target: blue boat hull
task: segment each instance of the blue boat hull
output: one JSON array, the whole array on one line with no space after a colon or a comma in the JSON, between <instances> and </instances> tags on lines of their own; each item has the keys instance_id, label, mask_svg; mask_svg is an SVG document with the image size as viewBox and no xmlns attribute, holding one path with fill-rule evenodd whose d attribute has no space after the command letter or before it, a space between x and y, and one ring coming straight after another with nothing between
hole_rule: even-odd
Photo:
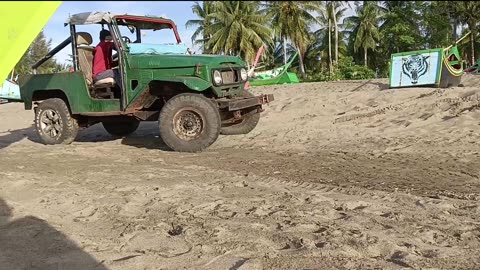
<instances>
[{"instance_id":1,"label":"blue boat hull","mask_svg":"<svg viewBox=\"0 0 480 270\"><path fill-rule=\"evenodd\" d=\"M9 80L5 80L0 86L0 99L10 100L13 101L21 101L21 99L19 85Z\"/></svg>"}]
</instances>

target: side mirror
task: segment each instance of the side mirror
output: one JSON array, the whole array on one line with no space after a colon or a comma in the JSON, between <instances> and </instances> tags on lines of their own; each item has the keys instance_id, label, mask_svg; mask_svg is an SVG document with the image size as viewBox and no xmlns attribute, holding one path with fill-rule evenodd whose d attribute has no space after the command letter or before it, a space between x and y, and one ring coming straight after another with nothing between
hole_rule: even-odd
<instances>
[{"instance_id":1,"label":"side mirror","mask_svg":"<svg viewBox=\"0 0 480 270\"><path fill-rule=\"evenodd\" d=\"M131 25L128 25L127 27L132 34L136 33L135 32L135 27Z\"/></svg>"}]
</instances>

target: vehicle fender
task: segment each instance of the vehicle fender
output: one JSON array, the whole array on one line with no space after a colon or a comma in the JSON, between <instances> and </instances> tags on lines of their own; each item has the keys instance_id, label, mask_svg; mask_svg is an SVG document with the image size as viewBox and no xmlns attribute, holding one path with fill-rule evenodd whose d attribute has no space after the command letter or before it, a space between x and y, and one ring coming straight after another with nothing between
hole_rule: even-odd
<instances>
[{"instance_id":1,"label":"vehicle fender","mask_svg":"<svg viewBox=\"0 0 480 270\"><path fill-rule=\"evenodd\" d=\"M213 86L212 85L211 83L203 79L197 77L183 76L170 76L168 77L162 78L162 81L169 81L178 82L182 83L190 89L201 92Z\"/></svg>"}]
</instances>

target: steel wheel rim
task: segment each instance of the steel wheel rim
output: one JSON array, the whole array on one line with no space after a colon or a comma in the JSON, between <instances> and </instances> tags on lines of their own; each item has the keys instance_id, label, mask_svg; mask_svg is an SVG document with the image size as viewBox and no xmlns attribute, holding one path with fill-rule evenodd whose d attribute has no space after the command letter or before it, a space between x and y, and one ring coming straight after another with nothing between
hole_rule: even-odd
<instances>
[{"instance_id":1,"label":"steel wheel rim","mask_svg":"<svg viewBox=\"0 0 480 270\"><path fill-rule=\"evenodd\" d=\"M205 123L204 119L199 111L193 108L186 108L176 113L173 119L173 125L174 133L181 139L187 141L193 140L199 137L202 133L204 129L204 123Z\"/></svg>"},{"instance_id":2,"label":"steel wheel rim","mask_svg":"<svg viewBox=\"0 0 480 270\"><path fill-rule=\"evenodd\" d=\"M43 133L48 136L54 139L59 137L61 135L62 129L62 125L61 118L59 114L59 113L54 110L50 109L49 109L42 111L42 112L39 118L40 120L40 128L42 132Z\"/></svg>"}]
</instances>

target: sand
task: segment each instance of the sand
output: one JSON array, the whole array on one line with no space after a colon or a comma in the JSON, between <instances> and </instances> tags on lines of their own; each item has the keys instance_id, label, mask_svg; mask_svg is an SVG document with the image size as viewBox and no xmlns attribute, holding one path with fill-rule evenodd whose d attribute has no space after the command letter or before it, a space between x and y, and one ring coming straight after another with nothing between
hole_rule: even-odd
<instances>
[{"instance_id":1,"label":"sand","mask_svg":"<svg viewBox=\"0 0 480 270\"><path fill-rule=\"evenodd\" d=\"M248 135L223 136L204 153L188 154L168 151L159 138L156 122L143 123L135 134L123 139L113 139L99 124L82 131L73 145L42 146L32 129L33 111L26 111L21 103L0 104L0 269L111 269L233 269L477 269L480 262L480 145L480 77L465 75L462 87L443 89L426 88L388 89L388 80L311 83L251 88L254 93L273 93L276 100L265 109L258 127Z\"/></svg>"}]
</instances>

